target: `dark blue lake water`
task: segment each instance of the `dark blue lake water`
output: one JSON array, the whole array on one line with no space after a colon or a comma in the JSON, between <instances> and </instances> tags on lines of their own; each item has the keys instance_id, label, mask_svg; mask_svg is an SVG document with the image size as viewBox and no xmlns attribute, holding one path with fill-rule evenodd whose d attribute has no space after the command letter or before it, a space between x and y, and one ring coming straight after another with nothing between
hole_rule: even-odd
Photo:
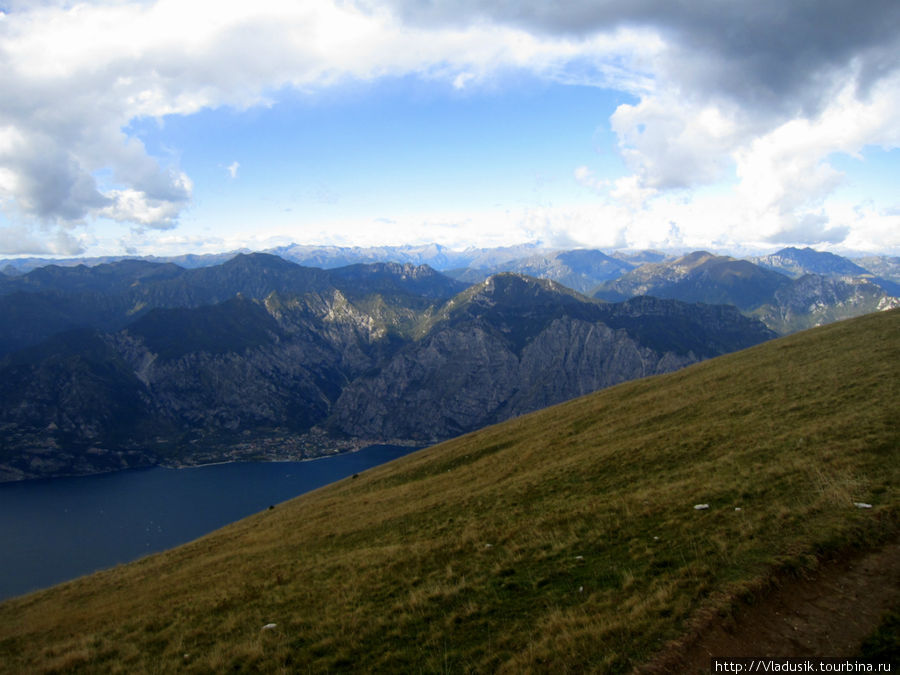
<instances>
[{"instance_id":1,"label":"dark blue lake water","mask_svg":"<svg viewBox=\"0 0 900 675\"><path fill-rule=\"evenodd\" d=\"M373 446L359 451L304 462L234 463L179 469L152 468L92 476L27 481L0 485L0 599L42 588L190 541L224 525L321 486L404 455L413 450L389 446Z\"/></svg>"}]
</instances>

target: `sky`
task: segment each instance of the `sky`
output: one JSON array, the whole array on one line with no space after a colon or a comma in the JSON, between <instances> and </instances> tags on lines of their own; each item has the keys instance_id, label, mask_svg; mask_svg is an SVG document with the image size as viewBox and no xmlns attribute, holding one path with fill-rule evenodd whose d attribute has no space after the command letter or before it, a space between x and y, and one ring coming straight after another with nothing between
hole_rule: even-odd
<instances>
[{"instance_id":1,"label":"sky","mask_svg":"<svg viewBox=\"0 0 900 675\"><path fill-rule=\"evenodd\" d=\"M534 243L554 248L707 249L737 253L768 251L791 245L845 253L900 254L900 4L894 0L290 0L97 0L0 0L0 256L172 255L269 248L290 243L359 246L437 243L456 249Z\"/></svg>"}]
</instances>

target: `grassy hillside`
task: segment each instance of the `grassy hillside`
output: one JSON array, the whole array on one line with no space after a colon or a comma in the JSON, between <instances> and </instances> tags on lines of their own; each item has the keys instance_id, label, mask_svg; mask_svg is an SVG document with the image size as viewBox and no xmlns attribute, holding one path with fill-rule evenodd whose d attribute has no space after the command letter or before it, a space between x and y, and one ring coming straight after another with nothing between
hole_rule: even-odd
<instances>
[{"instance_id":1,"label":"grassy hillside","mask_svg":"<svg viewBox=\"0 0 900 675\"><path fill-rule=\"evenodd\" d=\"M661 376L625 384L444 443L265 511L178 549L0 605L0 671L23 672L80 670L126 672L310 671L457 672L475 671L622 672L647 660L686 629L693 616L763 588L773 575L814 567L819 559L848 548L872 547L897 537L900 430L900 310L825 326Z\"/></svg>"}]
</instances>

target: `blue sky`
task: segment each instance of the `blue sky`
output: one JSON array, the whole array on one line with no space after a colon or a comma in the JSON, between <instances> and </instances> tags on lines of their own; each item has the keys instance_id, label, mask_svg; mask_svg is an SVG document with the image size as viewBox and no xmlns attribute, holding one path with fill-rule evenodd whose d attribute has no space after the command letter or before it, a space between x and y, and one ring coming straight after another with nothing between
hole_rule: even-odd
<instances>
[{"instance_id":1,"label":"blue sky","mask_svg":"<svg viewBox=\"0 0 900 675\"><path fill-rule=\"evenodd\" d=\"M700 0L680 7L661 0L549 3L369 1L255 2L172 0L45 1L0 4L0 255L93 255L202 253L291 243L357 245L439 243L455 248L537 242L554 247L645 248L708 248L739 253L796 244L843 252L900 253L900 116L900 4L875 0L847 9L845 2L791 3Z\"/></svg>"},{"instance_id":2,"label":"blue sky","mask_svg":"<svg viewBox=\"0 0 900 675\"><path fill-rule=\"evenodd\" d=\"M367 84L352 83L324 93L278 92L273 105L243 110L228 107L206 110L193 115L135 121L130 129L152 155L170 157L194 181L192 204L181 214L180 222L236 244L244 240L249 229L262 247L272 237L305 243L409 244L407 231L390 234L390 225L399 220L409 221L428 238L428 219L503 214L519 215L534 209L576 204L589 208L597 196L577 181L574 168L588 165L607 175L626 171L616 148L616 137L604 122L628 95L595 87L556 84L522 76L494 83L489 89L471 92L408 77ZM464 248L471 233L449 238L442 227L444 243ZM500 229L492 241L497 244L511 243Z\"/></svg>"},{"instance_id":3,"label":"blue sky","mask_svg":"<svg viewBox=\"0 0 900 675\"><path fill-rule=\"evenodd\" d=\"M324 100L285 92L274 106L243 112L224 108L164 121L163 127L148 119L136 132L151 152L162 154L170 144L178 148L180 166L195 179L196 209L223 218L251 218L262 207L271 218L289 210L304 218L388 218L401 214L426 212L436 204L467 210L534 205L560 198L586 200L572 173L575 166L590 164L624 170L615 149L615 135L597 123L615 110L612 93L594 88L533 83L510 85L510 89L464 94L435 85L400 79L373 87L348 87Z\"/></svg>"}]
</instances>

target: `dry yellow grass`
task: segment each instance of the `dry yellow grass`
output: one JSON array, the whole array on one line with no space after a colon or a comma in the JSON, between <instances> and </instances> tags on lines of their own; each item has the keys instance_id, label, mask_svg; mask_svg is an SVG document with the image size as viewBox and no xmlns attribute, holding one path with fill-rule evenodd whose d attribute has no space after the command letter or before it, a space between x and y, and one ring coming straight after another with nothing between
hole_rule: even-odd
<instances>
[{"instance_id":1,"label":"dry yellow grass","mask_svg":"<svg viewBox=\"0 0 900 675\"><path fill-rule=\"evenodd\" d=\"M625 384L433 447L265 511L180 548L0 605L0 670L7 672L329 672L344 671L469 672L623 672L646 660L679 634L696 614L764 584L772 574L814 566L819 557L851 547L869 547L896 536L900 393L900 312L895 311L823 327L663 376Z\"/></svg>"}]
</instances>

